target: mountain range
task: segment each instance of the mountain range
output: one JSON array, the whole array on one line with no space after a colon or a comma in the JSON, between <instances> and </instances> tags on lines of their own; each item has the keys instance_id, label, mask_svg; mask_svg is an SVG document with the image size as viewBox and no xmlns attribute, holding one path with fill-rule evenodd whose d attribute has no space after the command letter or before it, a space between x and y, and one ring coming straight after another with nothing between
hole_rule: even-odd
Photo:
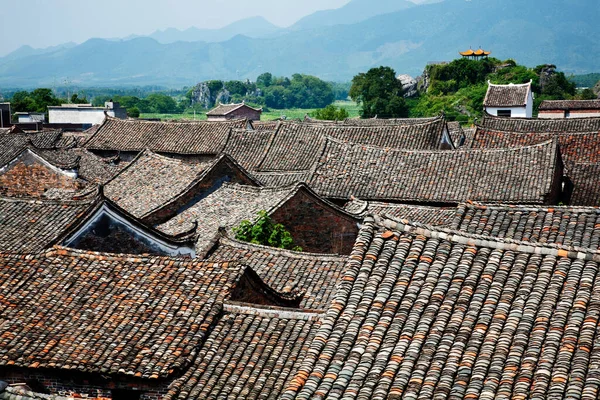
<instances>
[{"instance_id":1,"label":"mountain range","mask_svg":"<svg viewBox=\"0 0 600 400\"><path fill-rule=\"evenodd\" d=\"M22 48L0 59L0 87L32 87L50 84L65 79L82 86L149 85L183 86L210 79L254 79L262 72L269 71L276 75L289 75L298 72L316 75L327 80L348 81L356 74L380 65L392 66L398 73L419 75L428 62L448 61L458 57L458 51L481 46L500 59L512 58L528 67L550 62L565 72L580 73L600 71L600 5L597 0L450 0L418 5L402 0L353 0L341 9L318 12L302 19L289 28L279 28L261 18L251 18L218 30L169 30L155 33L149 37L138 37L126 40L91 39L79 45L64 45L53 49L31 50Z\"/></svg>"}]
</instances>

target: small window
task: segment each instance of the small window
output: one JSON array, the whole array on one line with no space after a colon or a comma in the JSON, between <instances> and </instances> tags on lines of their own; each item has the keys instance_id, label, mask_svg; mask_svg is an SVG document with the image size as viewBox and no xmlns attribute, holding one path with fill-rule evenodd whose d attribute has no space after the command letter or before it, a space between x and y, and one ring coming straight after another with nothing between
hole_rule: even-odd
<instances>
[{"instance_id":1,"label":"small window","mask_svg":"<svg viewBox=\"0 0 600 400\"><path fill-rule=\"evenodd\" d=\"M498 110L497 115L499 117L511 117L511 110Z\"/></svg>"}]
</instances>

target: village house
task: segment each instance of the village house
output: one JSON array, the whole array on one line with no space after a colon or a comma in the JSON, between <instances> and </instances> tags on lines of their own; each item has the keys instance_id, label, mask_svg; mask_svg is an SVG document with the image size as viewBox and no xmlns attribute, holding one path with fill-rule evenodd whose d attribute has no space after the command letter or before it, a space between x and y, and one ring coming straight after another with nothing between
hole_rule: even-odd
<instances>
[{"instance_id":1,"label":"village house","mask_svg":"<svg viewBox=\"0 0 600 400\"><path fill-rule=\"evenodd\" d=\"M534 96L531 87L531 82L523 84L496 85L488 81L488 87L486 95L484 99L484 108L485 112L491 115L502 117L514 117L531 118L533 115L533 104Z\"/></svg>"},{"instance_id":2,"label":"village house","mask_svg":"<svg viewBox=\"0 0 600 400\"><path fill-rule=\"evenodd\" d=\"M90 126L102 123L107 115L111 117L122 119L127 118L126 108L122 108L118 102L109 101L105 103L105 107L94 107L90 104L64 104L60 106L48 106L49 123L54 124L81 124Z\"/></svg>"},{"instance_id":3,"label":"village house","mask_svg":"<svg viewBox=\"0 0 600 400\"><path fill-rule=\"evenodd\" d=\"M14 114L18 119L18 123L44 123L45 121L45 114L43 113L29 112L18 112Z\"/></svg>"},{"instance_id":4,"label":"village house","mask_svg":"<svg viewBox=\"0 0 600 400\"><path fill-rule=\"evenodd\" d=\"M262 110L262 108L258 109L248 106L244 102L237 104L221 104L206 113L208 121L225 121L227 120L244 118L250 121L260 121Z\"/></svg>"},{"instance_id":5,"label":"village house","mask_svg":"<svg viewBox=\"0 0 600 400\"><path fill-rule=\"evenodd\" d=\"M595 100L545 100L540 104L538 118L573 118L596 117L600 117L600 99Z\"/></svg>"}]
</instances>

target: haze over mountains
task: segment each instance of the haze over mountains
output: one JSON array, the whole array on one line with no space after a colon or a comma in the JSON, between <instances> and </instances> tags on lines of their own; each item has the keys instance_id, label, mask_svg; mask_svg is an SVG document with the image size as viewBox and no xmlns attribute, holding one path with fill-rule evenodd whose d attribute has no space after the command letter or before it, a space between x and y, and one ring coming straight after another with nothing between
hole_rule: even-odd
<instances>
[{"instance_id":1,"label":"haze over mountains","mask_svg":"<svg viewBox=\"0 0 600 400\"><path fill-rule=\"evenodd\" d=\"M37 50L22 48L0 59L0 85L7 87L35 87L66 79L81 86L104 85L138 85L155 84L171 86L183 86L209 79L255 79L260 73L268 71L278 75L290 75L297 72L313 74L328 80L346 81L374 66L389 65L399 73L419 75L427 62L451 60L457 57L458 50L481 46L500 59L513 58L525 65L533 66L549 62L568 72L581 73L600 71L600 42L596 40L600 33L600 6L597 0L448 0L438 3L417 5L403 0L354 0L340 9L317 12L302 19L289 28L282 29L260 17L249 18L217 30L198 29L157 31L149 37L138 37L127 40L91 39L79 45L67 45L49 49Z\"/></svg>"}]
</instances>

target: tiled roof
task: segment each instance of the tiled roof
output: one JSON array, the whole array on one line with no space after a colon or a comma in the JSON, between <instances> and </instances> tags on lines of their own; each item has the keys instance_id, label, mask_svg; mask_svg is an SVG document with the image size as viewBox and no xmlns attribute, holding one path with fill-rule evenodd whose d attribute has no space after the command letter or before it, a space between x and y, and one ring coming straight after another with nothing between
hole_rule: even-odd
<instances>
[{"instance_id":1,"label":"tiled roof","mask_svg":"<svg viewBox=\"0 0 600 400\"><path fill-rule=\"evenodd\" d=\"M0 365L33 369L44 368L97 373L104 375L127 375L149 379L165 378L187 369L208 334L208 329L222 309L222 302L244 270L239 265L226 263L216 264L194 260L160 257L135 257L76 251L58 248L37 256L18 256L4 255L0 257Z\"/></svg>"},{"instance_id":2,"label":"tiled roof","mask_svg":"<svg viewBox=\"0 0 600 400\"><path fill-rule=\"evenodd\" d=\"M560 151L565 167L565 173L574 185L574 193L569 203L576 205L598 205L600 198L600 185L596 185L596 177L593 171L599 169L594 165L600 162L600 131L584 132L553 133L531 132L517 132L494 130L488 128L478 127L472 141L472 147L484 149L501 148L508 148L535 144L556 137L559 143ZM565 120L575 120L579 118Z\"/></svg>"},{"instance_id":3,"label":"tiled roof","mask_svg":"<svg viewBox=\"0 0 600 400\"><path fill-rule=\"evenodd\" d=\"M135 159L105 186L105 195L122 208L138 218L142 218L159 209L171 200L191 187L203 173L212 166L213 162L201 163L190 163L160 155L149 151L143 151Z\"/></svg>"},{"instance_id":4,"label":"tiled roof","mask_svg":"<svg viewBox=\"0 0 600 400\"><path fill-rule=\"evenodd\" d=\"M570 164L568 175L573 185L573 189L570 200L570 204L577 205L600 206L600 162L576 162Z\"/></svg>"},{"instance_id":5,"label":"tiled roof","mask_svg":"<svg viewBox=\"0 0 600 400\"><path fill-rule=\"evenodd\" d=\"M200 255L210 249L218 236L218 231L220 227L228 229L238 225L241 221L253 219L259 211L264 210L269 211L294 194L298 189L295 185L276 189L260 188L226 183L220 188L197 203L163 224L159 225L158 229L168 234L175 235L188 230L198 223L197 233L198 235L197 250Z\"/></svg>"},{"instance_id":6,"label":"tiled roof","mask_svg":"<svg viewBox=\"0 0 600 400\"><path fill-rule=\"evenodd\" d=\"M349 199L353 196L366 200L397 201L427 203L456 203L468 200L496 202L543 204L548 201L554 201L550 197L556 195L562 168L556 141L549 141L537 145L511 149L493 150L427 151L408 151L345 143L330 139L319 165L310 183L311 187L324 198Z\"/></svg>"},{"instance_id":7,"label":"tiled roof","mask_svg":"<svg viewBox=\"0 0 600 400\"><path fill-rule=\"evenodd\" d=\"M345 205L345 209L351 213L363 215L369 214L372 215L384 215L392 218L412 221L437 226L450 227L455 217L456 212L456 208L433 207L413 205L365 201L354 199Z\"/></svg>"},{"instance_id":8,"label":"tiled roof","mask_svg":"<svg viewBox=\"0 0 600 400\"><path fill-rule=\"evenodd\" d=\"M531 91L531 82L523 84L496 85L489 82L489 84L486 95L484 99L484 106L489 107L503 107L524 106L527 104L528 96Z\"/></svg>"},{"instance_id":9,"label":"tiled roof","mask_svg":"<svg viewBox=\"0 0 600 400\"><path fill-rule=\"evenodd\" d=\"M600 109L600 98L595 100L546 100L542 101L539 107L539 111L550 110L583 110Z\"/></svg>"},{"instance_id":10,"label":"tiled roof","mask_svg":"<svg viewBox=\"0 0 600 400\"><path fill-rule=\"evenodd\" d=\"M497 117L486 114L479 124L479 126L488 130L512 132L533 133L571 133L594 132L600 132L600 118L567 118L549 119L527 118L513 118Z\"/></svg>"},{"instance_id":11,"label":"tiled roof","mask_svg":"<svg viewBox=\"0 0 600 400\"><path fill-rule=\"evenodd\" d=\"M44 132L28 133L14 133L0 134L0 166L3 166L15 159L25 148L46 149L50 149L64 146L61 133L58 131L42 131Z\"/></svg>"},{"instance_id":12,"label":"tiled roof","mask_svg":"<svg viewBox=\"0 0 600 400\"><path fill-rule=\"evenodd\" d=\"M259 309L252 308L252 313L230 311L224 314L208 338L195 361L186 374L172 384L164 400L179 399L236 398L245 399L275 399L281 394L287 383L295 374L305 353L319 326L317 318L309 318L315 314L300 312L292 313L274 309L271 316Z\"/></svg>"},{"instance_id":13,"label":"tiled roof","mask_svg":"<svg viewBox=\"0 0 600 400\"><path fill-rule=\"evenodd\" d=\"M356 143L413 150L433 150L442 149L449 140L444 134L446 130L446 122L444 118L438 117L414 123L413 119L399 120L395 123L377 124L349 124L329 123L281 122L261 164L257 167L257 171L295 171L311 169L317 161L323 149L327 135L343 141L350 141Z\"/></svg>"},{"instance_id":14,"label":"tiled roof","mask_svg":"<svg viewBox=\"0 0 600 400\"><path fill-rule=\"evenodd\" d=\"M251 124L254 130L258 131L269 130L267 131L272 131L276 130L280 120L275 120L271 121L252 121Z\"/></svg>"},{"instance_id":15,"label":"tiled roof","mask_svg":"<svg viewBox=\"0 0 600 400\"><path fill-rule=\"evenodd\" d=\"M339 124L347 125L366 126L391 125L404 125L421 124L425 124L433 122L438 122L436 121L440 119L439 115L438 117L420 118L373 118L366 119L358 118L348 118Z\"/></svg>"},{"instance_id":16,"label":"tiled roof","mask_svg":"<svg viewBox=\"0 0 600 400\"><path fill-rule=\"evenodd\" d=\"M233 129L230 138L224 150L225 153L229 154L246 169L251 170L256 169L264 157L270 143L275 134L275 130L258 130L252 131L244 129Z\"/></svg>"},{"instance_id":17,"label":"tiled roof","mask_svg":"<svg viewBox=\"0 0 600 400\"><path fill-rule=\"evenodd\" d=\"M207 116L225 116L238 109L244 107L246 107L256 111L262 111L262 109L256 109L244 104L243 102L238 104L219 104L218 106L207 112Z\"/></svg>"},{"instance_id":18,"label":"tiled roof","mask_svg":"<svg viewBox=\"0 0 600 400\"><path fill-rule=\"evenodd\" d=\"M596 251L600 246L600 208L590 207L563 207L559 206L545 207L531 207L520 205L494 205L474 203L459 204L455 218L452 224L455 229L474 234L512 239L535 243L552 243L570 246L586 247Z\"/></svg>"},{"instance_id":19,"label":"tiled roof","mask_svg":"<svg viewBox=\"0 0 600 400\"><path fill-rule=\"evenodd\" d=\"M60 237L94 206L94 201L87 200L83 201L67 201L31 200L0 198L0 252L6 252L25 253L38 252L55 244Z\"/></svg>"},{"instance_id":20,"label":"tiled roof","mask_svg":"<svg viewBox=\"0 0 600 400\"><path fill-rule=\"evenodd\" d=\"M575 398L592 399L597 396L597 378L600 349L596 334L600 317L600 254L491 238L463 235L459 232L389 221L377 223L369 217L365 222L331 306L324 316L298 371L281 398L285 400L317 398L406 399L463 398Z\"/></svg>"},{"instance_id":21,"label":"tiled roof","mask_svg":"<svg viewBox=\"0 0 600 400\"><path fill-rule=\"evenodd\" d=\"M282 187L301 182L308 183L312 178L313 170L301 170L299 171L288 171L266 172L260 172L252 171L252 175L262 183L265 187Z\"/></svg>"},{"instance_id":22,"label":"tiled roof","mask_svg":"<svg viewBox=\"0 0 600 400\"><path fill-rule=\"evenodd\" d=\"M219 154L224 148L232 128L244 129L247 124L247 120L237 120L218 122L155 122L135 120L124 120L107 117L94 135L83 145L91 150L140 151L147 149L157 152L180 154Z\"/></svg>"},{"instance_id":23,"label":"tiled roof","mask_svg":"<svg viewBox=\"0 0 600 400\"><path fill-rule=\"evenodd\" d=\"M299 307L303 309L326 310L334 296L336 287L342 277L347 257L334 255L306 253L286 250L252 244L227 238L220 238L215 250L209 255L208 260L218 262L229 260L236 261L251 267L269 287L282 293L297 291L303 294Z\"/></svg>"}]
</instances>

